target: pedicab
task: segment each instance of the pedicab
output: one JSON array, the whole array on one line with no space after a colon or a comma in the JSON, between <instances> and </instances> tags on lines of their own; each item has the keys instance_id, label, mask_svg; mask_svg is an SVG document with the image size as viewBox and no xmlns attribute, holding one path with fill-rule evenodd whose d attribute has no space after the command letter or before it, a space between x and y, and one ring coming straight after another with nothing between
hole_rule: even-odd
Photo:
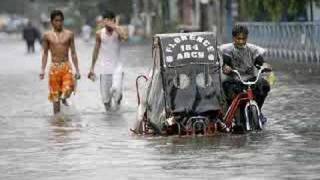
<instances>
[{"instance_id":1,"label":"pedicab","mask_svg":"<svg viewBox=\"0 0 320 180\"><path fill-rule=\"evenodd\" d=\"M191 135L198 134L209 135L214 134L219 131L228 132L232 129L232 122L235 116L237 107L225 108L221 79L222 78L221 65L221 61L217 48L217 40L215 35L211 32L193 32L191 33L158 34L153 37L152 54L153 62L153 66L148 76L144 75L138 76L136 80L138 105L137 112L137 120L132 131L137 134L178 135ZM227 121L227 127L225 121Z\"/></svg>"}]
</instances>

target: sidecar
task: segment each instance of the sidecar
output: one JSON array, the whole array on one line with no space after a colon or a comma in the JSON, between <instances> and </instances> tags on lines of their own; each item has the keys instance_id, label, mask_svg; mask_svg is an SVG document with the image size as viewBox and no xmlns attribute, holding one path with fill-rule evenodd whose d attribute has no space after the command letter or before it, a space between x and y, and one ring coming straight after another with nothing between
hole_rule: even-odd
<instances>
[{"instance_id":1,"label":"sidecar","mask_svg":"<svg viewBox=\"0 0 320 180\"><path fill-rule=\"evenodd\" d=\"M138 99L137 122L134 129L132 131L139 134L155 134L166 135L177 134L181 135L202 134L214 134L218 127L222 115L221 110L222 105L221 68L221 64L218 57L216 36L210 32L193 32L191 33L161 34L155 35L153 39L153 67L148 76L139 76L137 79L137 91ZM141 78L147 80L143 89L144 93L138 93L141 88Z\"/></svg>"}]
</instances>

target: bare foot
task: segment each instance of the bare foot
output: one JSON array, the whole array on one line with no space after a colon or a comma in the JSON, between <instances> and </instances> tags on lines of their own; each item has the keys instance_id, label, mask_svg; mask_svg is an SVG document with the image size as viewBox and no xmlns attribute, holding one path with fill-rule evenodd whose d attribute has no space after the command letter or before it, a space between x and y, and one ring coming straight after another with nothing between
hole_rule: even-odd
<instances>
[{"instance_id":1,"label":"bare foot","mask_svg":"<svg viewBox=\"0 0 320 180\"><path fill-rule=\"evenodd\" d=\"M62 99L62 103L66 106L70 106L69 105L66 99Z\"/></svg>"},{"instance_id":2,"label":"bare foot","mask_svg":"<svg viewBox=\"0 0 320 180\"><path fill-rule=\"evenodd\" d=\"M106 111L110 111L111 109L111 100L110 102L104 103L105 109Z\"/></svg>"}]
</instances>

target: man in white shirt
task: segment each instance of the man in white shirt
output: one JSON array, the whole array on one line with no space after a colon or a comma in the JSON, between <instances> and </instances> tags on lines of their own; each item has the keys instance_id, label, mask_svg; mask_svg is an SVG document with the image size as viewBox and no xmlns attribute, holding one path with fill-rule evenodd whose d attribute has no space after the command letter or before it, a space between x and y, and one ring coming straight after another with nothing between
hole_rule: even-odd
<instances>
[{"instance_id":1,"label":"man in white shirt","mask_svg":"<svg viewBox=\"0 0 320 180\"><path fill-rule=\"evenodd\" d=\"M123 75L122 66L120 58L120 40L127 40L127 33L116 21L115 14L110 11L106 11L103 15L103 19L101 22L104 27L96 32L96 40L95 47L93 52L92 63L90 71L88 75L88 79L94 80L95 75L94 68L98 57L101 63L102 71L100 75L100 89L102 98L106 111L110 111L112 103L112 98L116 106L120 105L122 97L122 87Z\"/></svg>"}]
</instances>

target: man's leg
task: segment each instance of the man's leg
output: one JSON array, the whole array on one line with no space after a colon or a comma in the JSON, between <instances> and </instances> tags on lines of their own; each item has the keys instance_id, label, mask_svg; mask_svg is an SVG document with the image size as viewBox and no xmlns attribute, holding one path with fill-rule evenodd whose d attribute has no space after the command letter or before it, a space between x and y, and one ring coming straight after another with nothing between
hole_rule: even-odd
<instances>
[{"instance_id":1,"label":"man's leg","mask_svg":"<svg viewBox=\"0 0 320 180\"><path fill-rule=\"evenodd\" d=\"M264 103L266 96L267 98L268 93L270 90L270 86L268 82L264 79L260 79L257 83L253 88L253 91L255 95L256 99L256 101L260 109L260 111Z\"/></svg>"},{"instance_id":2,"label":"man's leg","mask_svg":"<svg viewBox=\"0 0 320 180\"><path fill-rule=\"evenodd\" d=\"M222 84L223 89L226 97L228 107L228 109L231 104L233 100L236 96L238 94L243 90L243 86L242 86L241 82L238 81L233 79L226 79ZM242 118L241 115L241 109L238 109L235 114L235 122L238 127L234 127L237 129L234 131L240 131L242 130L241 123Z\"/></svg>"},{"instance_id":3,"label":"man's leg","mask_svg":"<svg viewBox=\"0 0 320 180\"><path fill-rule=\"evenodd\" d=\"M57 102L53 102L53 108L54 114L56 114L60 112L60 103L58 100Z\"/></svg>"},{"instance_id":4,"label":"man's leg","mask_svg":"<svg viewBox=\"0 0 320 180\"><path fill-rule=\"evenodd\" d=\"M30 53L31 49L30 41L26 41L27 49L27 53Z\"/></svg>"},{"instance_id":5,"label":"man's leg","mask_svg":"<svg viewBox=\"0 0 320 180\"><path fill-rule=\"evenodd\" d=\"M112 79L112 75L110 74L101 74L100 77L100 89L101 97L105 107L106 111L109 111L111 108L111 93Z\"/></svg>"},{"instance_id":6,"label":"man's leg","mask_svg":"<svg viewBox=\"0 0 320 180\"><path fill-rule=\"evenodd\" d=\"M64 104L62 105L69 106L69 104L67 100L67 98L63 97L65 98L61 98L61 102Z\"/></svg>"},{"instance_id":7,"label":"man's leg","mask_svg":"<svg viewBox=\"0 0 320 180\"><path fill-rule=\"evenodd\" d=\"M114 79L116 80L112 82L116 84L112 84L114 85L114 92L113 96L116 104L118 106L120 106L123 95L123 82L124 74L123 72L117 76L119 76L119 77Z\"/></svg>"},{"instance_id":8,"label":"man's leg","mask_svg":"<svg viewBox=\"0 0 320 180\"><path fill-rule=\"evenodd\" d=\"M237 94L241 92L243 88L241 84L242 83L238 81L233 79L228 79L224 81L223 81L222 85L224 93L225 94L228 105L229 107L231 104L233 99Z\"/></svg>"},{"instance_id":9,"label":"man's leg","mask_svg":"<svg viewBox=\"0 0 320 180\"><path fill-rule=\"evenodd\" d=\"M65 106L69 106L67 100L71 95L74 90L75 86L75 81L74 76L71 72L71 69L70 64L64 64L65 68L64 66L62 73L62 93L60 97L61 101Z\"/></svg>"},{"instance_id":10,"label":"man's leg","mask_svg":"<svg viewBox=\"0 0 320 180\"><path fill-rule=\"evenodd\" d=\"M253 88L253 91L256 99L255 99L257 103L260 110L260 117L262 124L265 124L267 122L267 118L264 116L261 110L264 103L266 96L267 98L268 93L270 90L270 86L268 82L264 79L260 79L257 83Z\"/></svg>"},{"instance_id":11,"label":"man's leg","mask_svg":"<svg viewBox=\"0 0 320 180\"><path fill-rule=\"evenodd\" d=\"M60 93L61 79L59 75L58 71L55 67L51 65L48 75L49 77L49 99L53 104L53 108L54 114L56 114L60 112L60 106L59 97Z\"/></svg>"},{"instance_id":12,"label":"man's leg","mask_svg":"<svg viewBox=\"0 0 320 180\"><path fill-rule=\"evenodd\" d=\"M33 40L30 45L31 47L31 52L34 53L35 51L35 42Z\"/></svg>"}]
</instances>

